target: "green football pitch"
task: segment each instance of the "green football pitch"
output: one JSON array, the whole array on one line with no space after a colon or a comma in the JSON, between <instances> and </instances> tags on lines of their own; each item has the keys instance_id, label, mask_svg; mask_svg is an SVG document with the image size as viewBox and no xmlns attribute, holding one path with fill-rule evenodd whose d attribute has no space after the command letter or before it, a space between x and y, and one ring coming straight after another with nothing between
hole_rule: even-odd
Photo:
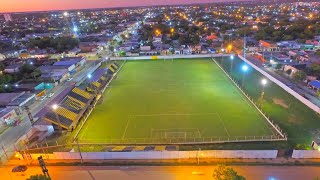
<instances>
[{"instance_id":1,"label":"green football pitch","mask_svg":"<svg viewBox=\"0 0 320 180\"><path fill-rule=\"evenodd\" d=\"M215 63L209 59L189 59L162 60L149 60L127 61L114 79L104 93L102 102L97 105L78 135L80 142L95 143L104 143L117 142L136 143L153 142L158 143L176 140L185 142L192 141L208 141L214 139L236 139L240 137L246 139L263 137L269 137L276 134L275 130L271 126L251 103L240 91Z\"/></svg>"}]
</instances>

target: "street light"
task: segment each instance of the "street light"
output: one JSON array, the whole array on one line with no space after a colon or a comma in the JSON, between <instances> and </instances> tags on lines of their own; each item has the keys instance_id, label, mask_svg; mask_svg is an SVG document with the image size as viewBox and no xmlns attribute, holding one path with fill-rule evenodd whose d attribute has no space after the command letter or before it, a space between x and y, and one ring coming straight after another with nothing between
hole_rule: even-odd
<instances>
[{"instance_id":1,"label":"street light","mask_svg":"<svg viewBox=\"0 0 320 180\"><path fill-rule=\"evenodd\" d=\"M243 65L242 68L242 69L245 73L248 69L248 66L247 65Z\"/></svg>"},{"instance_id":2,"label":"street light","mask_svg":"<svg viewBox=\"0 0 320 180\"><path fill-rule=\"evenodd\" d=\"M244 87L245 75L249 68L247 65L243 65L242 68L243 73L242 82L242 87Z\"/></svg>"},{"instance_id":3,"label":"street light","mask_svg":"<svg viewBox=\"0 0 320 180\"><path fill-rule=\"evenodd\" d=\"M267 83L267 78L266 80L265 78L261 80L262 87L261 98L263 98L264 94L264 90L265 86Z\"/></svg>"},{"instance_id":4,"label":"street light","mask_svg":"<svg viewBox=\"0 0 320 180\"><path fill-rule=\"evenodd\" d=\"M230 66L230 73L231 73L233 69L233 65L234 55L231 55L230 57L231 61Z\"/></svg>"},{"instance_id":5,"label":"street light","mask_svg":"<svg viewBox=\"0 0 320 180\"><path fill-rule=\"evenodd\" d=\"M68 12L64 12L63 14L66 18L69 14Z\"/></svg>"},{"instance_id":6,"label":"street light","mask_svg":"<svg viewBox=\"0 0 320 180\"><path fill-rule=\"evenodd\" d=\"M54 113L59 124L58 127L59 125L59 130L62 131L62 126L58 113L57 115L57 110L59 106L57 104L53 104L52 107Z\"/></svg>"},{"instance_id":7,"label":"street light","mask_svg":"<svg viewBox=\"0 0 320 180\"><path fill-rule=\"evenodd\" d=\"M78 29L75 25L75 27L73 27L73 31L76 32L78 31Z\"/></svg>"}]
</instances>

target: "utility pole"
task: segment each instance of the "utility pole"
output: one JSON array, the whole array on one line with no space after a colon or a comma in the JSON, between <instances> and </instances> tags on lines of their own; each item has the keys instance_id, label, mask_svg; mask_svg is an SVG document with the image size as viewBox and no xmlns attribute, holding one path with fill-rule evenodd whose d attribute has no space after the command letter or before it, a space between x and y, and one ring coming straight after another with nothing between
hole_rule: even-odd
<instances>
[{"instance_id":1,"label":"utility pole","mask_svg":"<svg viewBox=\"0 0 320 180\"><path fill-rule=\"evenodd\" d=\"M50 176L48 172L48 169L47 169L44 161L42 157L43 156L39 156L38 158L39 164L42 169L43 174L47 177L51 177Z\"/></svg>"},{"instance_id":2,"label":"utility pole","mask_svg":"<svg viewBox=\"0 0 320 180\"><path fill-rule=\"evenodd\" d=\"M243 53L243 57L246 58L246 35L244 35L243 42L244 40L243 44L244 42Z\"/></svg>"},{"instance_id":3,"label":"utility pole","mask_svg":"<svg viewBox=\"0 0 320 180\"><path fill-rule=\"evenodd\" d=\"M25 109L28 115L29 119L32 125L34 122L34 120L32 115L30 111L30 108L27 106L25 106Z\"/></svg>"}]
</instances>

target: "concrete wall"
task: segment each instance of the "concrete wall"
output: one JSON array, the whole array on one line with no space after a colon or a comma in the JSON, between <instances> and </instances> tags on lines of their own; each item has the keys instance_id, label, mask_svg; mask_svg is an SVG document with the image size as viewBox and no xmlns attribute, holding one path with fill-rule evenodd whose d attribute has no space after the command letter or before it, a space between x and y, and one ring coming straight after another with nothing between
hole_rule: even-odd
<instances>
[{"instance_id":1,"label":"concrete wall","mask_svg":"<svg viewBox=\"0 0 320 180\"><path fill-rule=\"evenodd\" d=\"M136 152L87 152L82 154L83 159L102 159L106 160L111 159L146 159L150 160L155 159L153 160L162 159L184 159L205 158L231 158L229 159L236 158L276 158L278 151L276 150L206 150L202 151L158 151ZM32 159L36 159L40 156L42 156L46 159L80 159L80 154L75 152L55 152L52 154L31 154Z\"/></svg>"},{"instance_id":2,"label":"concrete wall","mask_svg":"<svg viewBox=\"0 0 320 180\"><path fill-rule=\"evenodd\" d=\"M314 150L294 150L292 156L292 158L297 159L303 159L312 158L316 159L320 158L320 151Z\"/></svg>"},{"instance_id":3,"label":"concrete wall","mask_svg":"<svg viewBox=\"0 0 320 180\"><path fill-rule=\"evenodd\" d=\"M320 113L320 108L316 105L311 102L296 92L294 91L286 85L272 76L255 65L241 56L239 54L239 58L246 62L248 64L262 74L266 77L271 81L275 83L297 99L307 106L313 110L318 113Z\"/></svg>"},{"instance_id":4,"label":"concrete wall","mask_svg":"<svg viewBox=\"0 0 320 180\"><path fill-rule=\"evenodd\" d=\"M149 60L154 59L152 60L160 59L158 60L169 59L188 58L202 58L219 57L226 56L230 56L233 54L195 54L193 55L177 55L161 56L147 56L129 57L110 57L111 60Z\"/></svg>"}]
</instances>

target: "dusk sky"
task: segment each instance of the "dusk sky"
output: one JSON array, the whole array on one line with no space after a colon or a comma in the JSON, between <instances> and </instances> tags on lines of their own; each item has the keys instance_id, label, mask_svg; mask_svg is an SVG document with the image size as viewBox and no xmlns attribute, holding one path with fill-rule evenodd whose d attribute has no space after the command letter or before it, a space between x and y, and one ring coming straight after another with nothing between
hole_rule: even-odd
<instances>
[{"instance_id":1,"label":"dusk sky","mask_svg":"<svg viewBox=\"0 0 320 180\"><path fill-rule=\"evenodd\" d=\"M229 0L0 0L0 12L14 12L31 11L54 10L74 9L93 8L116 7L141 6L148 5L158 5L179 4L202 3L215 2L220 1L231 1ZM242 0L237 0L240 1Z\"/></svg>"}]
</instances>

